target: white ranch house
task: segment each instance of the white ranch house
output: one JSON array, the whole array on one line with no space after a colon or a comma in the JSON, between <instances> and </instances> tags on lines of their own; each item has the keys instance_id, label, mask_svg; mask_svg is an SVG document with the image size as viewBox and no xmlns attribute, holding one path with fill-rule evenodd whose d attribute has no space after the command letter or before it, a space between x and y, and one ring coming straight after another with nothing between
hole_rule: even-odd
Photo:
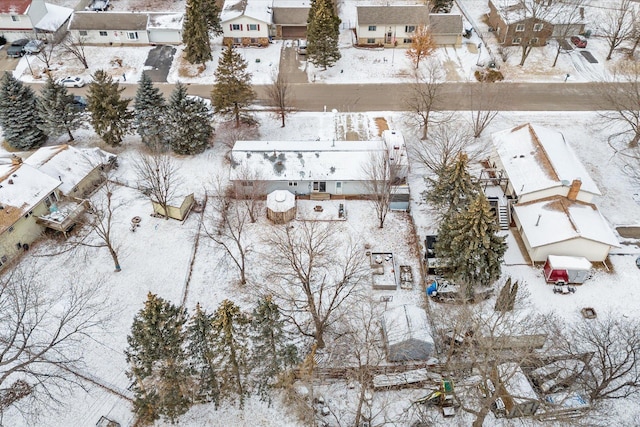
<instances>
[{"instance_id":1,"label":"white ranch house","mask_svg":"<svg viewBox=\"0 0 640 427\"><path fill-rule=\"evenodd\" d=\"M59 30L64 30L66 23L73 12L73 9L50 4L46 3L42 0L0 0L0 32L6 39L9 43L16 40L26 38L36 38L40 34L47 33L54 34L54 37L58 39L61 34Z\"/></svg>"},{"instance_id":2,"label":"white ranch house","mask_svg":"<svg viewBox=\"0 0 640 427\"><path fill-rule=\"evenodd\" d=\"M237 45L246 45L263 46L267 45L272 34L271 30L272 18L272 0L227 0L224 4L220 17L221 24L223 31L223 45L230 43Z\"/></svg>"}]
</instances>

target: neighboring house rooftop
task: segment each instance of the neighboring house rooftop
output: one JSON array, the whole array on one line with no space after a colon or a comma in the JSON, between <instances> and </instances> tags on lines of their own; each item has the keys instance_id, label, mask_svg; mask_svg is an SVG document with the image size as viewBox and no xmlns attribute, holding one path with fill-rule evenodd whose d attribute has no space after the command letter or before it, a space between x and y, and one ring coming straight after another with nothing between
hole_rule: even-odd
<instances>
[{"instance_id":1,"label":"neighboring house rooftop","mask_svg":"<svg viewBox=\"0 0 640 427\"><path fill-rule=\"evenodd\" d=\"M423 24L427 24L429 20L429 7L424 5L408 5L404 6L357 6L357 19L358 25L400 25L411 24L416 25Z\"/></svg>"},{"instance_id":2,"label":"neighboring house rooftop","mask_svg":"<svg viewBox=\"0 0 640 427\"><path fill-rule=\"evenodd\" d=\"M297 25L304 24L306 25L310 9L310 5L303 1L300 6L294 7L288 7L276 6L274 2L273 13L273 23L279 25Z\"/></svg>"},{"instance_id":3,"label":"neighboring house rooftop","mask_svg":"<svg viewBox=\"0 0 640 427\"><path fill-rule=\"evenodd\" d=\"M492 137L493 143L515 192L519 195L527 194L546 189L570 185L574 179L581 179L581 190L597 195L601 194L596 185L565 139L562 133L557 131L540 126L527 123L516 127L495 133Z\"/></svg>"},{"instance_id":4,"label":"neighboring house rooftop","mask_svg":"<svg viewBox=\"0 0 640 427\"><path fill-rule=\"evenodd\" d=\"M32 0L0 0L0 13L5 14L9 14L22 15L26 14L31 4Z\"/></svg>"},{"instance_id":5,"label":"neighboring house rooftop","mask_svg":"<svg viewBox=\"0 0 640 427\"><path fill-rule=\"evenodd\" d=\"M48 195L61 185L61 182L49 176L35 168L22 162L21 164L0 164L0 234L5 231L22 217L30 211Z\"/></svg>"},{"instance_id":6,"label":"neighboring house rooftop","mask_svg":"<svg viewBox=\"0 0 640 427\"><path fill-rule=\"evenodd\" d=\"M372 153L384 151L384 141L239 141L235 143L231 154L236 167L231 167L230 180L243 179L242 174L247 169L258 176L260 180L274 181L289 180L295 181L304 180L321 180L342 181L363 180L367 179L363 167L370 162Z\"/></svg>"},{"instance_id":7,"label":"neighboring house rooftop","mask_svg":"<svg viewBox=\"0 0 640 427\"><path fill-rule=\"evenodd\" d=\"M445 14L442 13L438 14L429 14L429 30L434 34L462 34L463 26L462 16L458 14Z\"/></svg>"},{"instance_id":8,"label":"neighboring house rooftop","mask_svg":"<svg viewBox=\"0 0 640 427\"><path fill-rule=\"evenodd\" d=\"M226 0L220 15L221 22L225 22L239 17L243 15L263 22L272 23L272 0Z\"/></svg>"},{"instance_id":9,"label":"neighboring house rooftop","mask_svg":"<svg viewBox=\"0 0 640 427\"><path fill-rule=\"evenodd\" d=\"M47 13L35 26L36 29L49 32L55 32L68 20L73 13L73 9L56 5L45 3L47 9Z\"/></svg>"},{"instance_id":10,"label":"neighboring house rooftop","mask_svg":"<svg viewBox=\"0 0 640 427\"><path fill-rule=\"evenodd\" d=\"M115 30L146 30L147 26L148 14L144 13L120 12L107 12L90 11L86 12L76 12L73 14L69 24L69 30L100 30L104 31Z\"/></svg>"},{"instance_id":11,"label":"neighboring house rooftop","mask_svg":"<svg viewBox=\"0 0 640 427\"><path fill-rule=\"evenodd\" d=\"M184 14L180 13L148 13L148 22L147 29L176 29L180 30L183 28L183 24Z\"/></svg>"},{"instance_id":12,"label":"neighboring house rooftop","mask_svg":"<svg viewBox=\"0 0 640 427\"><path fill-rule=\"evenodd\" d=\"M619 242L610 226L601 214L595 205L578 201L571 201L565 197L556 196L542 200L517 204L513 207L521 224L528 241L533 248L564 241L577 238L582 238L618 247Z\"/></svg>"},{"instance_id":13,"label":"neighboring house rooftop","mask_svg":"<svg viewBox=\"0 0 640 427\"><path fill-rule=\"evenodd\" d=\"M29 157L25 159L24 163L33 167L53 178L57 178L61 183L59 189L63 194L69 194L92 170L108 161L110 154L98 149L79 150L74 147L65 144L55 146L41 147Z\"/></svg>"},{"instance_id":14,"label":"neighboring house rooftop","mask_svg":"<svg viewBox=\"0 0 640 427\"><path fill-rule=\"evenodd\" d=\"M552 1L550 5L540 2L535 2L535 0L505 0L490 0L505 23L510 24L516 23L526 19L535 17L539 20L553 24L560 24L567 23L578 24L585 21L581 18L572 4L568 3Z\"/></svg>"}]
</instances>

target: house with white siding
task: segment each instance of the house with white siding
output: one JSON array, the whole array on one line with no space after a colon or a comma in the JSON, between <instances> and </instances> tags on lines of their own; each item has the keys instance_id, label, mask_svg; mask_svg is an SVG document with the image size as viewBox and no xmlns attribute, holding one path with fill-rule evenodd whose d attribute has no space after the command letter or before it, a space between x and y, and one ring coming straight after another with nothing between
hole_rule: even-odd
<instances>
[{"instance_id":1,"label":"house with white siding","mask_svg":"<svg viewBox=\"0 0 640 427\"><path fill-rule=\"evenodd\" d=\"M0 0L0 34L6 38L7 42L11 42L19 39L28 38L37 38L40 33L52 33L59 37L60 35L59 31L64 32L67 22L73 11L72 9L46 3L42 0Z\"/></svg>"},{"instance_id":2,"label":"house with white siding","mask_svg":"<svg viewBox=\"0 0 640 427\"><path fill-rule=\"evenodd\" d=\"M249 45L256 46L265 46L269 43L270 37L274 36L271 26L273 13L272 6L272 0L227 0L224 4L220 16L220 20L223 32L223 45L231 44L245 46Z\"/></svg>"}]
</instances>

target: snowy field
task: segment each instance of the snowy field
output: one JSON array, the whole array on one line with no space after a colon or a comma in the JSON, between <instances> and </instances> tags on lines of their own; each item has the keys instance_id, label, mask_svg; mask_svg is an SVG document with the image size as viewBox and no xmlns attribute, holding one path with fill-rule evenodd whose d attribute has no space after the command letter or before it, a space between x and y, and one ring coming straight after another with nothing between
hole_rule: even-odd
<instances>
[{"instance_id":1,"label":"snowy field","mask_svg":"<svg viewBox=\"0 0 640 427\"><path fill-rule=\"evenodd\" d=\"M114 196L116 203L114 237L119 247L122 272L115 274L107 251L92 248L86 252L43 258L38 256L55 250L55 241L43 241L34 245L21 263L35 268L53 286L63 286L73 277L89 280L100 278L114 320L85 344L86 366L82 373L126 395L129 382L124 373L127 368L123 353L133 317L150 291L177 304L181 302L199 216L193 212L184 223L154 218L149 200L136 190L124 186L115 188ZM622 159L614 155L606 142L606 136L595 113L565 113L562 118L544 113L509 113L500 115L480 139L479 144L488 144L489 134L527 121L561 130L604 194L594 201L612 225L639 225L640 207L631 197L640 191L622 171ZM640 290L636 288L640 273L633 262L640 251L635 241L625 241L611 256L612 271L600 270L572 296L555 295L542 278L540 269L524 265L517 246L511 245L506 255L503 273L521 281L530 294L532 307L539 312L554 311L568 322L576 320L582 307L591 306L599 313L611 312L634 318L640 317ZM413 248L412 220L420 237L437 229L433 214L420 199L423 182L418 165L413 165L410 180L412 195L411 219L405 213L391 213L383 230L378 229L372 207L365 201L347 201L347 220L338 225L342 232L370 244L374 252L393 252L397 259L419 271L419 256ZM403 131L409 145L415 136L401 113L339 114L336 121L331 113L296 113L288 120L286 128L280 128L278 121L266 115L260 115L260 139L307 140L339 138L346 132L367 129L363 136L377 135L374 118L383 116L391 128ZM201 241L196 253L193 274L187 294L186 307L191 311L197 302L212 311L224 298L230 298L244 309L251 309L257 297L251 288L238 285L237 272L218 247L205 237ZM103 414L128 427L132 421L129 402L92 384L87 384L88 392L79 390L72 396L64 397L67 406L57 412L44 412L34 424L47 426L94 425ZM277 404L272 408L254 398L245 412L226 406L217 412L207 405L194 408L181 420L180 425L295 426L297 421ZM228 166L224 158L226 147L219 143L205 153L191 157L179 157L184 193L194 192L197 199L202 199L207 184L217 175L227 177ZM250 282L258 283L264 275L264 255L268 250L261 240L273 227L262 214L257 223L251 225L252 246L249 277ZM135 182L132 161L140 146L137 138L130 136L119 153L119 166L115 177L124 182ZM421 285L417 279L413 290L392 291L394 298L389 307L409 303L424 304ZM605 410L619 412L620 425L627 425L634 412L618 404ZM83 131L77 136L78 146L93 146L97 138L89 131ZM25 425L16 413L6 413L3 425ZM143 219L135 234L130 231L130 221L135 215ZM339 394L348 392L336 385L326 392ZM375 300L390 291L370 291ZM408 404L408 400L398 399L398 411ZM492 420L493 425L513 425L503 420Z\"/></svg>"}]
</instances>

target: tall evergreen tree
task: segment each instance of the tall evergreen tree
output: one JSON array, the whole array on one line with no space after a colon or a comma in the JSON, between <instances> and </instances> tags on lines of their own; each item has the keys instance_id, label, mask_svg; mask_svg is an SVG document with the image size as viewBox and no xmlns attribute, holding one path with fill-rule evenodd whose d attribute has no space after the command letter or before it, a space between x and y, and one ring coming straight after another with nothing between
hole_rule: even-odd
<instances>
[{"instance_id":1,"label":"tall evergreen tree","mask_svg":"<svg viewBox=\"0 0 640 427\"><path fill-rule=\"evenodd\" d=\"M4 134L4 138L11 147L22 150L26 150L36 148L43 144L46 140L46 134L40 129L41 121L36 108L36 97L32 89L13 77L11 73L5 72L0 82L0 125Z\"/></svg>"},{"instance_id":2,"label":"tall evergreen tree","mask_svg":"<svg viewBox=\"0 0 640 427\"><path fill-rule=\"evenodd\" d=\"M167 137L166 120L166 103L164 97L158 88L154 86L152 81L148 74L143 72L139 83L134 102L134 125L143 142L148 146L153 148L162 150L168 141Z\"/></svg>"},{"instance_id":3,"label":"tall evergreen tree","mask_svg":"<svg viewBox=\"0 0 640 427\"><path fill-rule=\"evenodd\" d=\"M247 70L247 63L231 44L228 44L219 61L215 74L216 82L214 85L211 96L215 113L232 114L236 121L236 127L240 126L240 116L247 106L251 104L255 98L255 93L251 87L251 75Z\"/></svg>"},{"instance_id":4,"label":"tall evergreen tree","mask_svg":"<svg viewBox=\"0 0 640 427\"><path fill-rule=\"evenodd\" d=\"M281 315L280 308L270 295L258 300L258 305L254 310L252 318L253 344L252 364L259 378L258 390L264 394L276 381L278 375L288 367L292 366L298 362L297 348L288 342L285 328L285 322Z\"/></svg>"},{"instance_id":5,"label":"tall evergreen tree","mask_svg":"<svg viewBox=\"0 0 640 427\"><path fill-rule=\"evenodd\" d=\"M307 36L307 59L315 65L320 66L325 70L329 67L334 65L341 57L338 47L340 19L338 17L332 0L312 0L311 6L308 19Z\"/></svg>"},{"instance_id":6,"label":"tall evergreen tree","mask_svg":"<svg viewBox=\"0 0 640 427\"><path fill-rule=\"evenodd\" d=\"M249 351L248 344L248 332L249 318L241 312L239 307L229 300L224 300L214 314L212 321L214 333L214 350L220 377L220 387L221 397L230 398L235 395L239 397L240 407L244 406L244 397L247 392L245 384L248 367L247 360Z\"/></svg>"},{"instance_id":7,"label":"tall evergreen tree","mask_svg":"<svg viewBox=\"0 0 640 427\"><path fill-rule=\"evenodd\" d=\"M480 191L478 184L468 172L468 157L464 154L460 154L454 163L445 167L440 175L428 179L428 183L430 187L426 194L426 200L442 210L446 214L452 211L456 212L465 208L476 196Z\"/></svg>"},{"instance_id":8,"label":"tall evergreen tree","mask_svg":"<svg viewBox=\"0 0 640 427\"><path fill-rule=\"evenodd\" d=\"M198 303L194 312L190 320L187 330L187 349L189 356L189 365L191 370L196 377L196 388L194 393L196 402L214 402L217 408L219 401L220 387L216 370L217 366L214 360L214 352L212 346L214 335L212 321L212 316L206 313Z\"/></svg>"},{"instance_id":9,"label":"tall evergreen tree","mask_svg":"<svg viewBox=\"0 0 640 427\"><path fill-rule=\"evenodd\" d=\"M213 134L213 129L211 125L212 116L208 106L201 100L188 97L186 88L183 84L178 83L173 91L169 101L168 109L167 134L169 143L174 151L179 154L197 154L202 152L208 147L210 139Z\"/></svg>"},{"instance_id":10,"label":"tall evergreen tree","mask_svg":"<svg viewBox=\"0 0 640 427\"><path fill-rule=\"evenodd\" d=\"M435 251L443 258L447 260L447 265L451 270L452 277L463 282L467 287L467 296L473 295L473 287L477 285L488 286L500 276L502 259L507 248L504 236L498 236L499 228L489 203L484 194L478 193L467 208L458 212L452 211L445 217L440 226Z\"/></svg>"},{"instance_id":11,"label":"tall evergreen tree","mask_svg":"<svg viewBox=\"0 0 640 427\"><path fill-rule=\"evenodd\" d=\"M91 114L91 123L95 131L107 144L115 146L120 145L125 135L130 133L133 116L133 112L128 110L130 99L122 99L121 94L124 90L103 70L98 70L94 74L87 93L88 110Z\"/></svg>"},{"instance_id":12,"label":"tall evergreen tree","mask_svg":"<svg viewBox=\"0 0 640 427\"><path fill-rule=\"evenodd\" d=\"M211 35L217 36L223 33L220 20L220 8L215 0L201 0L202 2L203 12L207 25L209 31Z\"/></svg>"},{"instance_id":13,"label":"tall evergreen tree","mask_svg":"<svg viewBox=\"0 0 640 427\"><path fill-rule=\"evenodd\" d=\"M143 424L149 424L161 416L172 422L188 410L190 403L188 396L190 392L189 377L184 348L185 335L184 330L188 315L185 310L149 292L144 308L135 315L130 335L127 337L128 347L125 353L129 366L128 377L134 380L133 390L135 395L134 408L138 421Z\"/></svg>"},{"instance_id":14,"label":"tall evergreen tree","mask_svg":"<svg viewBox=\"0 0 640 427\"><path fill-rule=\"evenodd\" d=\"M183 40L185 44L185 58L191 63L200 63L204 65L207 61L212 59L209 32L209 23L211 17L207 8L216 1L204 0L187 0L186 9L186 14L183 26ZM219 25L219 17L218 19L218 27Z\"/></svg>"},{"instance_id":15,"label":"tall evergreen tree","mask_svg":"<svg viewBox=\"0 0 640 427\"><path fill-rule=\"evenodd\" d=\"M50 136L57 136L66 132L69 137L69 141L73 141L74 137L72 131L80 128L83 122L82 113L73 103L74 96L68 93L67 88L62 85L55 83L50 75L41 92L41 96L37 100L37 111L41 121L39 124L40 129L46 134Z\"/></svg>"}]
</instances>

